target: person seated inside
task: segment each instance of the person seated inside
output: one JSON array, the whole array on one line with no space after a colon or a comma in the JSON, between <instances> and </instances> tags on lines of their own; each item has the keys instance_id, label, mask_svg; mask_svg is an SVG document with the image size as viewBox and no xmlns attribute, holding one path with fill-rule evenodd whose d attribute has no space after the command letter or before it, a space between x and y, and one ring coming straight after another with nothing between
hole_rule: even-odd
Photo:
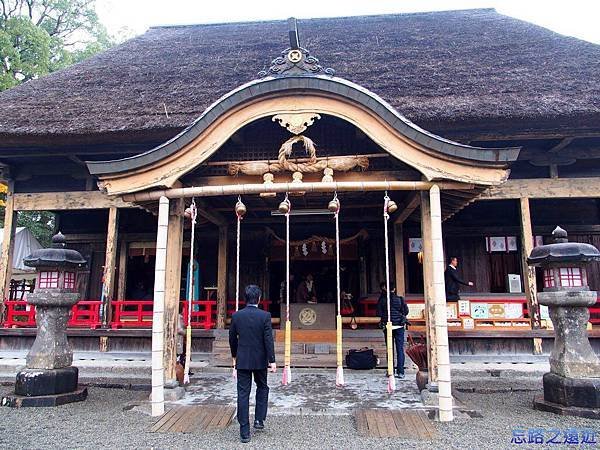
<instances>
[{"instance_id":1,"label":"person seated inside","mask_svg":"<svg viewBox=\"0 0 600 450\"><path fill-rule=\"evenodd\" d=\"M300 284L297 289L296 294L296 303L317 303L317 296L313 276L310 272Z\"/></svg>"}]
</instances>

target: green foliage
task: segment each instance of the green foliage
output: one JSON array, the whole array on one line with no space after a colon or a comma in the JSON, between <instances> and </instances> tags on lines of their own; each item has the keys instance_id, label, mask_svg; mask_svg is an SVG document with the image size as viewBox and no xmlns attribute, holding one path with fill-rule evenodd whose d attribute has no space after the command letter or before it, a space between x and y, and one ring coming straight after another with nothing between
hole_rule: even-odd
<instances>
[{"instance_id":1,"label":"green foliage","mask_svg":"<svg viewBox=\"0 0 600 450\"><path fill-rule=\"evenodd\" d=\"M36 78L80 61L110 47L113 43L105 28L99 21L95 9L95 0L0 0L0 91L12 87L22 82Z\"/></svg>"},{"instance_id":2,"label":"green foliage","mask_svg":"<svg viewBox=\"0 0 600 450\"><path fill-rule=\"evenodd\" d=\"M17 214L17 227L24 227L28 228L40 243L42 246L47 247L51 245L51 238L54 232L55 224L55 214L49 211L19 211Z\"/></svg>"}]
</instances>

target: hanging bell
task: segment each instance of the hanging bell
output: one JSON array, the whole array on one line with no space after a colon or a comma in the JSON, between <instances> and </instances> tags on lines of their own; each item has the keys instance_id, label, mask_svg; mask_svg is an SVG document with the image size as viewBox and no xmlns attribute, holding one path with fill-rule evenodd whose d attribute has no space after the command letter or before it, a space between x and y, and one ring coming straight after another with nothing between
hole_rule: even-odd
<instances>
[{"instance_id":1,"label":"hanging bell","mask_svg":"<svg viewBox=\"0 0 600 450\"><path fill-rule=\"evenodd\" d=\"M335 214L335 213L339 212L340 207L340 203L337 197L333 199L328 203L328 210L333 213Z\"/></svg>"},{"instance_id":2,"label":"hanging bell","mask_svg":"<svg viewBox=\"0 0 600 450\"><path fill-rule=\"evenodd\" d=\"M286 198L279 204L278 211L283 214L287 214L290 210L290 201Z\"/></svg>"},{"instance_id":3,"label":"hanging bell","mask_svg":"<svg viewBox=\"0 0 600 450\"><path fill-rule=\"evenodd\" d=\"M239 198L235 206L235 212L237 216L241 218L246 214L247 210L245 205L241 200Z\"/></svg>"},{"instance_id":4,"label":"hanging bell","mask_svg":"<svg viewBox=\"0 0 600 450\"><path fill-rule=\"evenodd\" d=\"M324 175L322 179L322 182L332 182L334 181L333 176L333 169L326 167L324 170Z\"/></svg>"},{"instance_id":5,"label":"hanging bell","mask_svg":"<svg viewBox=\"0 0 600 450\"><path fill-rule=\"evenodd\" d=\"M398 207L395 201L391 200L389 200L387 204L387 212L391 214L397 211Z\"/></svg>"},{"instance_id":6,"label":"hanging bell","mask_svg":"<svg viewBox=\"0 0 600 450\"><path fill-rule=\"evenodd\" d=\"M266 187L270 187L273 185L274 181L274 176L272 173L268 172L264 174L263 175L263 185ZM276 196L276 192L265 192L260 194L261 197L272 197Z\"/></svg>"}]
</instances>

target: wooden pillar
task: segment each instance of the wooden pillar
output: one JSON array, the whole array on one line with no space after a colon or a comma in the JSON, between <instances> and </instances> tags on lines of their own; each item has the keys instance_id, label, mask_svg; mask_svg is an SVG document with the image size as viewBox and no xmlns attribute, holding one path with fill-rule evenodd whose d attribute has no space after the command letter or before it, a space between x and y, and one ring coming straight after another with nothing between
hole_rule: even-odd
<instances>
[{"instance_id":1,"label":"wooden pillar","mask_svg":"<svg viewBox=\"0 0 600 450\"><path fill-rule=\"evenodd\" d=\"M4 232L0 263L0 290L2 288L0 300L0 318L4 312L4 301L8 298L10 290L10 284L12 273L12 264L17 217L17 213L14 209L14 181L7 181L8 189L6 196L5 212L3 234Z\"/></svg>"},{"instance_id":2,"label":"wooden pillar","mask_svg":"<svg viewBox=\"0 0 600 450\"><path fill-rule=\"evenodd\" d=\"M368 295L368 283L367 268L366 259L367 257L365 249L365 242L364 238L360 237L358 241L359 265L359 291L361 297Z\"/></svg>"},{"instance_id":3,"label":"wooden pillar","mask_svg":"<svg viewBox=\"0 0 600 450\"><path fill-rule=\"evenodd\" d=\"M426 330L428 369L429 383L438 383L437 367L436 342L434 320L435 314L435 305L433 299L433 252L431 244L431 238L430 201L428 192L421 192L421 236L423 244L423 269L424 297L425 307L424 311Z\"/></svg>"},{"instance_id":4,"label":"wooden pillar","mask_svg":"<svg viewBox=\"0 0 600 450\"><path fill-rule=\"evenodd\" d=\"M451 384L448 337L446 303L444 273L444 257L442 233L442 221L440 191L438 185L433 185L429 191L430 205L431 235L432 259L433 302L435 306L434 318L435 324L435 341L437 364L437 371L439 418L440 422L453 421L453 403L451 389Z\"/></svg>"},{"instance_id":5,"label":"wooden pillar","mask_svg":"<svg viewBox=\"0 0 600 450\"><path fill-rule=\"evenodd\" d=\"M117 300L124 300L127 294L126 292L127 276L128 250L128 244L126 241L122 240L120 245L119 254L118 282L117 285L118 286L117 293Z\"/></svg>"},{"instance_id":6,"label":"wooden pillar","mask_svg":"<svg viewBox=\"0 0 600 450\"><path fill-rule=\"evenodd\" d=\"M534 267L527 265L527 258L533 249L534 245L534 239L532 227L529 198L523 196L520 200L521 225L520 223L521 235L521 262L523 277L523 283L527 300L530 319L531 319L531 325L533 329L539 329L541 324L540 319L540 310L537 298L536 273ZM534 354L542 354L542 342L541 338L533 338Z\"/></svg>"},{"instance_id":7,"label":"wooden pillar","mask_svg":"<svg viewBox=\"0 0 600 450\"><path fill-rule=\"evenodd\" d=\"M403 240L403 227L401 223L397 223L394 225L395 261L395 272L396 270L395 279L396 291L399 296L406 296L405 269L405 260Z\"/></svg>"},{"instance_id":8,"label":"wooden pillar","mask_svg":"<svg viewBox=\"0 0 600 450\"><path fill-rule=\"evenodd\" d=\"M227 225L221 225L219 228L218 264L217 295L217 328L224 329L225 325L227 310L227 300L228 264L228 229Z\"/></svg>"},{"instance_id":9,"label":"wooden pillar","mask_svg":"<svg viewBox=\"0 0 600 450\"><path fill-rule=\"evenodd\" d=\"M104 297L102 307L102 323L104 327L108 326L112 318L111 303L114 295L117 245L118 235L118 207L110 206L109 211L104 270L103 287Z\"/></svg>"},{"instance_id":10,"label":"wooden pillar","mask_svg":"<svg viewBox=\"0 0 600 450\"><path fill-rule=\"evenodd\" d=\"M165 383L171 383L176 380L177 332L179 310L181 281L181 272L183 237L184 213L185 205L183 199L177 199L171 203L168 221L168 238L166 254L165 304L164 311L164 353Z\"/></svg>"},{"instance_id":11,"label":"wooden pillar","mask_svg":"<svg viewBox=\"0 0 600 450\"><path fill-rule=\"evenodd\" d=\"M154 290L153 303L152 344L152 389L151 398L152 416L161 416L164 412L164 342L163 338L164 334L164 318L167 250L168 238L169 206L169 201L167 197L162 196L159 201L159 208L157 234Z\"/></svg>"}]
</instances>

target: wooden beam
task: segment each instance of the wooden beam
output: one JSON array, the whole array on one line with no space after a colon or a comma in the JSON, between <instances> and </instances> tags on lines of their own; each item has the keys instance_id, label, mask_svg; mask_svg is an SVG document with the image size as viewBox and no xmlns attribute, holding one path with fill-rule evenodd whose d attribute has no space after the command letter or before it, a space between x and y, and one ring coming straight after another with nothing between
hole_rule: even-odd
<instances>
[{"instance_id":1,"label":"wooden beam","mask_svg":"<svg viewBox=\"0 0 600 450\"><path fill-rule=\"evenodd\" d=\"M399 208L400 212L394 221L395 224L400 224L404 222L415 210L419 206L420 202L420 195L417 193L413 193L409 198L406 203L405 203Z\"/></svg>"},{"instance_id":2,"label":"wooden beam","mask_svg":"<svg viewBox=\"0 0 600 450\"><path fill-rule=\"evenodd\" d=\"M397 171L372 171L350 172L334 172L334 180L339 182L366 181L417 181L421 179L421 175L418 171L401 170ZM194 178L186 181L187 184L198 186L218 186L229 185L235 182L241 184L249 184L260 183L263 179L259 176L245 175L241 174L234 176L211 176ZM320 182L323 177L323 172L316 173L307 173L303 174L303 182ZM285 183L291 181L291 172L274 173L274 182L279 183Z\"/></svg>"},{"instance_id":3,"label":"wooden beam","mask_svg":"<svg viewBox=\"0 0 600 450\"><path fill-rule=\"evenodd\" d=\"M522 271L524 278L523 282L528 303L528 307L531 320L531 325L533 329L540 329L540 310L537 298L536 276L535 269L527 264L527 258L534 247L534 240L531 220L530 205L529 198L524 197L520 199L521 233L521 261Z\"/></svg>"},{"instance_id":4,"label":"wooden beam","mask_svg":"<svg viewBox=\"0 0 600 450\"><path fill-rule=\"evenodd\" d=\"M117 300L124 300L126 297L127 269L128 257L128 242L121 237L121 242L119 252L119 257L118 280L117 284L118 288L117 295Z\"/></svg>"},{"instance_id":5,"label":"wooden beam","mask_svg":"<svg viewBox=\"0 0 600 450\"><path fill-rule=\"evenodd\" d=\"M405 258L404 251L403 228L401 222L400 224L396 223L394 226L394 236L395 274L395 285L397 294L404 297L406 293L405 272Z\"/></svg>"},{"instance_id":6,"label":"wooden beam","mask_svg":"<svg viewBox=\"0 0 600 450\"><path fill-rule=\"evenodd\" d=\"M575 139L575 137L565 137L556 145L549 150L548 149L548 153L557 153L559 152L571 144Z\"/></svg>"},{"instance_id":7,"label":"wooden beam","mask_svg":"<svg viewBox=\"0 0 600 450\"><path fill-rule=\"evenodd\" d=\"M523 179L509 180L500 186L491 188L483 192L478 199L485 200L519 199L524 197L532 199L553 198L595 198L600 197L598 187L599 177L589 178Z\"/></svg>"},{"instance_id":8,"label":"wooden beam","mask_svg":"<svg viewBox=\"0 0 600 450\"><path fill-rule=\"evenodd\" d=\"M118 209L113 206L109 208L109 214L107 230L106 248L104 270L103 288L105 295L103 299L102 312L102 322L105 327L110 323L112 315L111 304L114 295L117 245L118 237Z\"/></svg>"},{"instance_id":9,"label":"wooden beam","mask_svg":"<svg viewBox=\"0 0 600 450\"><path fill-rule=\"evenodd\" d=\"M198 215L205 218L210 222L218 226L223 225L227 223L227 221L223 215L219 212L207 205L202 199L196 200ZM232 205L231 212L234 208Z\"/></svg>"},{"instance_id":10,"label":"wooden beam","mask_svg":"<svg viewBox=\"0 0 600 450\"><path fill-rule=\"evenodd\" d=\"M421 192L420 196L421 214L421 234L423 245L423 269L424 291L426 331L428 368L429 376L429 381L433 383L437 382L437 360L434 316L435 318L435 306L433 296L433 251L431 243L431 222L430 215L431 213L429 192Z\"/></svg>"},{"instance_id":11,"label":"wooden beam","mask_svg":"<svg viewBox=\"0 0 600 450\"><path fill-rule=\"evenodd\" d=\"M165 379L166 383L176 380L177 336L181 281L181 272L184 216L185 203L183 199L179 199L171 203L170 211L168 221L168 234L166 264L165 296L164 319L164 346L163 363L165 370Z\"/></svg>"},{"instance_id":12,"label":"wooden beam","mask_svg":"<svg viewBox=\"0 0 600 450\"><path fill-rule=\"evenodd\" d=\"M217 294L217 328L222 329L225 327L225 322L227 311L227 298L228 264L228 227L222 224L219 228L218 259Z\"/></svg>"},{"instance_id":13,"label":"wooden beam","mask_svg":"<svg viewBox=\"0 0 600 450\"><path fill-rule=\"evenodd\" d=\"M136 208L137 206L131 203L125 202L119 197L111 197L99 191L79 191L77 192L27 193L14 194L14 199L15 211L70 210L95 209L103 209L112 207L123 208Z\"/></svg>"},{"instance_id":14,"label":"wooden beam","mask_svg":"<svg viewBox=\"0 0 600 450\"><path fill-rule=\"evenodd\" d=\"M6 196L3 236L2 248L0 260L0 287L1 291L0 304L0 317L2 317L4 310L4 301L8 299L10 284L12 273L12 264L14 245L14 241L17 219L17 214L14 208L14 181L7 181L8 190Z\"/></svg>"}]
</instances>

